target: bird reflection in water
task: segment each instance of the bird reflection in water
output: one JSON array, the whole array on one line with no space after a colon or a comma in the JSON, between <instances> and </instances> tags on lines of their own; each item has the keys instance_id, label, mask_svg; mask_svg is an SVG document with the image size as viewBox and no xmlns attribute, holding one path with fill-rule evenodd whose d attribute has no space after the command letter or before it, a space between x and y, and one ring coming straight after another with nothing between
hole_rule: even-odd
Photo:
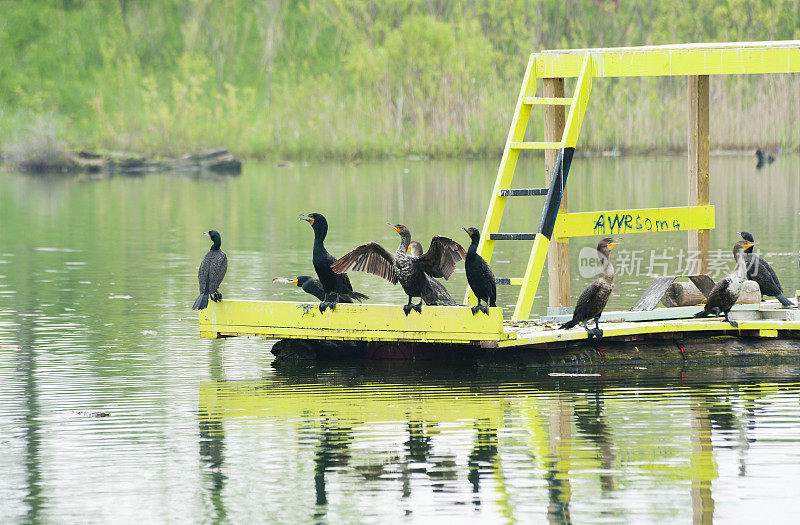
<instances>
[{"instance_id":1,"label":"bird reflection in water","mask_svg":"<svg viewBox=\"0 0 800 525\"><path fill-rule=\"evenodd\" d=\"M323 415L319 431L317 436L318 442L315 448L314 457L314 483L317 509L314 516L316 520L322 520L326 517L328 500L326 485L326 472L332 468L348 466L351 458L350 447L353 441L352 427L344 425L340 419Z\"/></svg>"},{"instance_id":2,"label":"bird reflection in water","mask_svg":"<svg viewBox=\"0 0 800 525\"><path fill-rule=\"evenodd\" d=\"M472 490L474 495L473 504L477 506L481 505L480 494L480 483L482 475L491 474L497 467L498 445L497 429L492 427L488 420L479 420L475 422L476 437L473 449L468 458L468 479L472 486Z\"/></svg>"},{"instance_id":3,"label":"bird reflection in water","mask_svg":"<svg viewBox=\"0 0 800 525\"><path fill-rule=\"evenodd\" d=\"M597 448L601 467L600 482L601 489L604 495L616 490L616 482L613 471L617 468L617 458L610 428L605 420L603 408L603 393L600 389L587 396L587 404L575 403L574 414L577 428L579 433L594 444Z\"/></svg>"},{"instance_id":4,"label":"bird reflection in water","mask_svg":"<svg viewBox=\"0 0 800 525\"><path fill-rule=\"evenodd\" d=\"M199 454L202 468L204 475L206 488L214 514L213 523L224 522L227 514L224 503L223 492L227 478L224 472L225 445L223 421L219 414L215 414L200 410L198 419L199 427Z\"/></svg>"}]
</instances>

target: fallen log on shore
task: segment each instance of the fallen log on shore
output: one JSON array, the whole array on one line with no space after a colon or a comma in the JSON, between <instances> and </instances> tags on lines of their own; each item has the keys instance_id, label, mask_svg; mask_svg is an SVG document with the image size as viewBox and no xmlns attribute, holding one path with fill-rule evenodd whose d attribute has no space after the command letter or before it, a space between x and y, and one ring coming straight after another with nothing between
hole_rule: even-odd
<instances>
[{"instance_id":1,"label":"fallen log on shore","mask_svg":"<svg viewBox=\"0 0 800 525\"><path fill-rule=\"evenodd\" d=\"M242 161L233 155L224 146L171 159L148 159L140 155L124 152L107 152L99 153L83 150L75 152L63 152L57 155L50 153L46 155L38 155L32 152L29 156L14 161L17 168L28 173L100 173L137 175L154 172L178 171L182 172L203 171L229 175L237 175L241 173Z\"/></svg>"}]
</instances>

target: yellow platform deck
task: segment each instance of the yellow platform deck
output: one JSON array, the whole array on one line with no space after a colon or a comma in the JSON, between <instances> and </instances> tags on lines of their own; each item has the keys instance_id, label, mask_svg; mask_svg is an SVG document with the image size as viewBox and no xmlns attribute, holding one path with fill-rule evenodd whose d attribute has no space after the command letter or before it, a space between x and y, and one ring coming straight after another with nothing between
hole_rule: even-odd
<instances>
[{"instance_id":1,"label":"yellow platform deck","mask_svg":"<svg viewBox=\"0 0 800 525\"><path fill-rule=\"evenodd\" d=\"M256 336L273 339L379 341L467 344L485 348L549 348L587 339L585 329L557 330L556 320L546 323L529 317L547 260L549 276L549 307L567 308L574 294L569 289L569 238L672 231L688 231L688 249L697 252L700 268L688 273L708 273L710 231L716 227L714 207L709 200L709 75L800 73L800 41L693 44L623 48L544 51L530 55L481 233L478 253L490 264L495 241L534 241L513 253L530 253L524 276L500 278L498 283L521 286L514 309L508 311L512 321L505 321L500 307L473 316L469 307L426 307L405 317L400 305L362 304L339 304L334 311L319 312L317 302L292 302L225 300L200 312L199 326L202 337ZM592 83L608 77L687 76L689 117L689 206L639 209L585 211L568 213L563 199L583 117L589 103ZM782 309L773 301L739 309L730 315L740 326L713 319L691 319L700 307L642 312L608 312L600 319L605 339L626 341L641 338L678 338L685 334L742 335L767 338L800 337L800 312L796 309ZM545 196L539 225L514 225L528 230L516 233L499 229L508 198ZM545 188L514 188L511 183L521 151L545 150ZM529 116L533 108L545 109L544 141L526 141ZM573 97L565 97L563 81L575 77ZM464 302L474 304L475 298L468 293Z\"/></svg>"},{"instance_id":2,"label":"yellow platform deck","mask_svg":"<svg viewBox=\"0 0 800 525\"><path fill-rule=\"evenodd\" d=\"M339 304L334 311L319 312L318 303L225 300L219 303L210 303L208 308L200 312L200 334L207 338L239 336L255 336L270 339L285 339L418 342L433 343L470 344L485 348L526 347L548 346L587 339L586 330L578 327L567 330L556 329L558 323L543 323L539 321L504 322L501 308L491 308L488 316L480 312L474 317L468 307L423 307L422 315L414 311L406 317L400 305L362 304ZM776 300L756 305L742 305L730 315L739 323L738 329L723 321L712 319L697 319L623 320L642 313L622 312L608 312L601 324L605 339L634 339L638 337L679 337L683 334L742 335L761 337L800 336L800 312L796 309L780 309ZM687 315L699 311L701 307L676 309L662 308L652 311L666 317L675 310Z\"/></svg>"}]
</instances>

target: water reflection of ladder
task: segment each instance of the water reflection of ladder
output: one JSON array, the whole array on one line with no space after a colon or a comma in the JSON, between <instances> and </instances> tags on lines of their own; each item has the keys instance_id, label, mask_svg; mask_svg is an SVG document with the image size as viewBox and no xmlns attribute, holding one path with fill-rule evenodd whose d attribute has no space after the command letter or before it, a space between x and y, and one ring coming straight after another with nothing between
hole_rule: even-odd
<instances>
[{"instance_id":1,"label":"water reflection of ladder","mask_svg":"<svg viewBox=\"0 0 800 525\"><path fill-rule=\"evenodd\" d=\"M590 92L594 73L592 57L587 53L583 59L575 87L574 95L570 98L536 97L537 72L534 56L530 58L525 74L482 231L482 235L478 250L481 256L490 261L495 242L499 240L520 241L529 240L533 242L524 278L499 278L498 284L522 285L511 320L528 319L553 235L559 208ZM511 185L519 155L522 150L549 150L559 150L553 170L549 188L512 189ZM499 229L507 197L546 196L537 233L501 233ZM532 106L561 105L570 107L561 140L557 142L524 142L525 134ZM475 304L474 296L469 292L466 301Z\"/></svg>"}]
</instances>

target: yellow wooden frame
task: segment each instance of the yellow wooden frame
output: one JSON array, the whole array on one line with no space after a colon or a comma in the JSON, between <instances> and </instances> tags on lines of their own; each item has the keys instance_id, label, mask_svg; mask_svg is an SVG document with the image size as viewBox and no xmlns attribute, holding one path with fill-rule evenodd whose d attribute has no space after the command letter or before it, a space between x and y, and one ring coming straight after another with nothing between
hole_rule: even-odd
<instances>
[{"instance_id":1,"label":"yellow wooden frame","mask_svg":"<svg viewBox=\"0 0 800 525\"><path fill-rule=\"evenodd\" d=\"M594 76L600 78L623 77L744 74L800 73L800 40L787 41L775 41L713 44L699 43L678 45L562 50L547 50L531 55L537 75L541 78L561 78L576 77L580 74L582 62L587 55L592 57L595 65Z\"/></svg>"},{"instance_id":2,"label":"yellow wooden frame","mask_svg":"<svg viewBox=\"0 0 800 525\"><path fill-rule=\"evenodd\" d=\"M592 78L694 75L788 73L800 73L800 41L709 44L694 44L597 49L549 50L531 54L529 59L506 144L487 212L478 253L490 262L495 241L489 240L489 234L498 233L507 197L499 195L501 189L510 189L520 150L567 148L576 147L592 84ZM612 213L637 213L642 222L667 221L667 228L657 227L658 231L705 230L714 229L714 206L691 206L678 208L658 208L643 210L616 210ZM561 142L525 142L524 137L532 106L567 104L570 108ZM511 278L512 283L522 285L512 319L516 321L528 318L546 259L546 252L553 239L543 239L538 234L533 244L524 278ZM557 239L588 235L609 235L649 231L644 224L639 228L626 227L616 233L612 230L601 233L586 224L605 212L586 212L557 217L554 235ZM534 97L537 79L578 77L573 97ZM465 302L475 304L475 297L467 290Z\"/></svg>"},{"instance_id":3,"label":"yellow wooden frame","mask_svg":"<svg viewBox=\"0 0 800 525\"><path fill-rule=\"evenodd\" d=\"M655 233L703 229L715 229L715 210L713 205L695 206L616 210L568 213L559 215L556 221L555 234L557 238L564 238L599 235L608 236L636 233Z\"/></svg>"}]
</instances>

